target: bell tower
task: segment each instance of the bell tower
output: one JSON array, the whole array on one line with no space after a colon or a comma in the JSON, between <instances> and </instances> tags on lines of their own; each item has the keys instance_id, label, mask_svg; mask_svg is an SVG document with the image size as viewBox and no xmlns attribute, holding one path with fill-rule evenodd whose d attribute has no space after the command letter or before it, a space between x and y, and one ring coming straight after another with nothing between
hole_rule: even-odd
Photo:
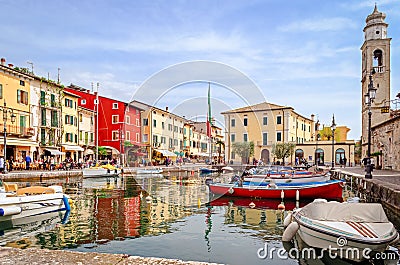
<instances>
[{"instance_id":1,"label":"bell tower","mask_svg":"<svg viewBox=\"0 0 400 265\"><path fill-rule=\"evenodd\" d=\"M373 85L376 89L376 96L371 106L371 127L383 122L389 118L389 113L381 113L381 108L385 106L390 106L390 46L391 38L387 38L387 32L388 24L385 22L386 14L379 11L375 3L374 11L366 18L366 25L364 28L364 42L361 48L362 54L362 77L361 81L362 85L361 97L362 115L362 158L366 155L368 136L368 107L365 101L365 96L368 91L368 86L370 82L369 76L372 75Z\"/></svg>"}]
</instances>

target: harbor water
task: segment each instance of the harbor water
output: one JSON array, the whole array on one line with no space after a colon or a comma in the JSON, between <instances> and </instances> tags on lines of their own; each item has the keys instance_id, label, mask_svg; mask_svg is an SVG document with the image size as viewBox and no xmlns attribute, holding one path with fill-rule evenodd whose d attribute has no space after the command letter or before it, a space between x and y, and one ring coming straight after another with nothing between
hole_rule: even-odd
<instances>
[{"instance_id":1,"label":"harbor water","mask_svg":"<svg viewBox=\"0 0 400 265\"><path fill-rule=\"evenodd\" d=\"M192 261L200 261L230 264L303 264L304 260L289 257L282 254L283 245L281 239L284 228L283 221L288 212L294 208L305 205L309 201L283 201L286 210L277 210L282 200L258 200L242 198L218 198L211 196L205 183L205 176L200 176L196 173L190 174L186 172L167 175L126 175L116 178L96 178L84 179L80 177L52 180L40 183L45 185L61 184L72 201L70 212L61 211L38 216L25 220L13 225L0 223L0 245L21 248L65 249L82 252L120 253L135 256L170 258ZM226 181L232 176L226 175L213 175L214 180ZM32 185L36 184L20 180L19 186ZM333 261L321 259L316 264L328 264Z\"/></svg>"}]
</instances>

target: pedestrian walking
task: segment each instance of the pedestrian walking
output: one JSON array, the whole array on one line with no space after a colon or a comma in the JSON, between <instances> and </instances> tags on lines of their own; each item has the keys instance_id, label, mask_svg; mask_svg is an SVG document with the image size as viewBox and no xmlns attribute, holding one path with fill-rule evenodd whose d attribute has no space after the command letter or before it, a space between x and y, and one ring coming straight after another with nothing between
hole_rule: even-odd
<instances>
[{"instance_id":1,"label":"pedestrian walking","mask_svg":"<svg viewBox=\"0 0 400 265\"><path fill-rule=\"evenodd\" d=\"M29 153L25 158L26 168L26 170L30 170L30 165L32 161L30 155L29 157Z\"/></svg>"}]
</instances>

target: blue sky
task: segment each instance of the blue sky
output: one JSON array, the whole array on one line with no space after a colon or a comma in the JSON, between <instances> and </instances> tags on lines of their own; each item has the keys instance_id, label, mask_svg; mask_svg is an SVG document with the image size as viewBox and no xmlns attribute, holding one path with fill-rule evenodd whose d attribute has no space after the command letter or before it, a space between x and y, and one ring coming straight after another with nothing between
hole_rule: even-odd
<instances>
[{"instance_id":1,"label":"blue sky","mask_svg":"<svg viewBox=\"0 0 400 265\"><path fill-rule=\"evenodd\" d=\"M72 83L91 89L91 83L100 83L100 94L124 101L131 100L142 83L161 70L173 65L194 60L203 60L223 63L240 71L250 78L259 88L267 101L277 104L291 106L299 113L308 117L315 113L322 124L330 125L333 112L337 123L351 128L349 138L359 139L361 132L361 85L360 81L361 65L361 48L366 17L372 12L375 1L363 0L340 1L336 0L275 0L217 1L213 0L165 1L42 0L0 0L2 19L0 26L0 56L17 66L30 68L28 61L33 63L35 74L57 80L57 68L60 68L61 82L66 85ZM161 109L167 106L178 114L202 119L206 114L207 83L182 85L164 95L156 102ZM379 10L387 13L388 35L391 39L392 99L398 93L400 52L399 46L400 18L400 2L393 0L376 1ZM222 119L217 113L228 109L244 106L243 100L229 90L212 85L213 114L221 125ZM137 99L146 101L144 93L143 98Z\"/></svg>"}]
</instances>

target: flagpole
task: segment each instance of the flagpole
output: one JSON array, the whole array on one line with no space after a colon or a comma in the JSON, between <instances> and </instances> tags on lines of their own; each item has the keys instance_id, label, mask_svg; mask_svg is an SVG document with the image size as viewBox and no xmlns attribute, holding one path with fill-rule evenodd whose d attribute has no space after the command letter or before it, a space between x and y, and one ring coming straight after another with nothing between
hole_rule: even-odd
<instances>
[{"instance_id":1,"label":"flagpole","mask_svg":"<svg viewBox=\"0 0 400 265\"><path fill-rule=\"evenodd\" d=\"M211 136L212 138L211 131L212 122L211 117L212 117L211 112L210 92L210 83L209 81L208 94L208 103L207 120L207 131L209 143L209 162L211 166L212 164L212 147L211 143L212 141Z\"/></svg>"}]
</instances>

